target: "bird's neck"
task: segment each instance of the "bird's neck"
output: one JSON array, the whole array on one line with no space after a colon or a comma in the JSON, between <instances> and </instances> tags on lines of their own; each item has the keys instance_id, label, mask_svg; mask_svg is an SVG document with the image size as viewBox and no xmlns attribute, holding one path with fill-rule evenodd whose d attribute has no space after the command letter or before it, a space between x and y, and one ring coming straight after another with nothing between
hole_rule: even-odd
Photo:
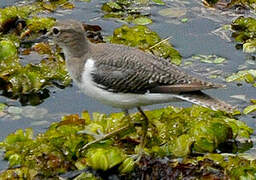
<instances>
[{"instance_id":1,"label":"bird's neck","mask_svg":"<svg viewBox=\"0 0 256 180\"><path fill-rule=\"evenodd\" d=\"M62 46L66 59L78 58L82 58L83 57L89 52L91 43L89 41L86 37L82 37L76 38L74 37L73 41L67 42L63 48Z\"/></svg>"}]
</instances>

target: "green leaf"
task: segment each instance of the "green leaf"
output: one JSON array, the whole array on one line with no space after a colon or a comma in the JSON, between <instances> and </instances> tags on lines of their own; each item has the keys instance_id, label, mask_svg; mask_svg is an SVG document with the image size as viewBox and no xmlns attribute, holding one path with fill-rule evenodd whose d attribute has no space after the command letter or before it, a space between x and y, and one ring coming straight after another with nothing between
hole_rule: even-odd
<instances>
[{"instance_id":1,"label":"green leaf","mask_svg":"<svg viewBox=\"0 0 256 180\"><path fill-rule=\"evenodd\" d=\"M0 112L2 112L6 107L6 105L2 103L0 103Z\"/></svg>"},{"instance_id":2,"label":"green leaf","mask_svg":"<svg viewBox=\"0 0 256 180\"><path fill-rule=\"evenodd\" d=\"M254 84L256 80L256 71L255 69L252 69L248 70L243 70L233 74L226 78L226 82L240 81L244 81L248 83Z\"/></svg>"},{"instance_id":3,"label":"green leaf","mask_svg":"<svg viewBox=\"0 0 256 180\"><path fill-rule=\"evenodd\" d=\"M220 64L224 62L225 60L226 62L226 58L215 56L217 55L199 55L201 54L192 56L193 59L200 60L201 62L208 63Z\"/></svg>"},{"instance_id":4,"label":"green leaf","mask_svg":"<svg viewBox=\"0 0 256 180\"><path fill-rule=\"evenodd\" d=\"M195 141L194 138L187 134L185 134L180 136L179 136L176 140L169 145L169 148L168 146L170 153L171 151L173 155L177 157L182 157L186 156L186 155L191 153L191 147L194 141Z\"/></svg>"},{"instance_id":5,"label":"green leaf","mask_svg":"<svg viewBox=\"0 0 256 180\"><path fill-rule=\"evenodd\" d=\"M180 18L186 15L187 11L185 8L167 8L159 10L159 12L158 13L162 16L173 18Z\"/></svg>"},{"instance_id":6,"label":"green leaf","mask_svg":"<svg viewBox=\"0 0 256 180\"><path fill-rule=\"evenodd\" d=\"M100 148L93 148L88 151L87 156L88 165L97 170L99 169L105 171L113 167L123 161L123 152L118 148L114 148L115 147L106 149Z\"/></svg>"},{"instance_id":7,"label":"green leaf","mask_svg":"<svg viewBox=\"0 0 256 180\"><path fill-rule=\"evenodd\" d=\"M152 23L152 20L150 18L144 17L139 17L133 20L134 25L135 24L140 25L147 25Z\"/></svg>"},{"instance_id":8,"label":"green leaf","mask_svg":"<svg viewBox=\"0 0 256 180\"><path fill-rule=\"evenodd\" d=\"M246 107L243 111L243 113L247 115L248 114L253 112L256 111L256 104L252 105L250 105Z\"/></svg>"},{"instance_id":9,"label":"green leaf","mask_svg":"<svg viewBox=\"0 0 256 180\"><path fill-rule=\"evenodd\" d=\"M213 63L218 64L220 64L224 62L225 60L226 62L226 59L221 57L216 58L213 62Z\"/></svg>"},{"instance_id":10,"label":"green leaf","mask_svg":"<svg viewBox=\"0 0 256 180\"><path fill-rule=\"evenodd\" d=\"M188 22L188 18L184 18L182 19L181 20L182 23L187 23Z\"/></svg>"},{"instance_id":11,"label":"green leaf","mask_svg":"<svg viewBox=\"0 0 256 180\"><path fill-rule=\"evenodd\" d=\"M123 174L125 174L132 171L134 169L135 163L134 159L132 158L126 158L119 167L119 171Z\"/></svg>"},{"instance_id":12,"label":"green leaf","mask_svg":"<svg viewBox=\"0 0 256 180\"><path fill-rule=\"evenodd\" d=\"M251 99L250 101L251 103L256 104L256 99Z\"/></svg>"},{"instance_id":13,"label":"green leaf","mask_svg":"<svg viewBox=\"0 0 256 180\"><path fill-rule=\"evenodd\" d=\"M153 2L159 5L165 5L165 2L161 0L152 0Z\"/></svg>"},{"instance_id":14,"label":"green leaf","mask_svg":"<svg viewBox=\"0 0 256 180\"><path fill-rule=\"evenodd\" d=\"M16 58L17 56L17 50L15 45L12 41L8 40L4 40L0 41L0 64L1 62L2 61L7 59Z\"/></svg>"}]
</instances>

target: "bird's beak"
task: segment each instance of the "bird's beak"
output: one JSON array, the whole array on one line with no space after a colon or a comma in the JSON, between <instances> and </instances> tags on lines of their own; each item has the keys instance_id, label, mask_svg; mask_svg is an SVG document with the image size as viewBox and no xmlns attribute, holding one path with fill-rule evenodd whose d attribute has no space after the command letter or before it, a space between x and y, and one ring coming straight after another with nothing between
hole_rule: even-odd
<instances>
[{"instance_id":1,"label":"bird's beak","mask_svg":"<svg viewBox=\"0 0 256 180\"><path fill-rule=\"evenodd\" d=\"M35 39L30 40L26 40L22 41L22 44L33 43L45 42L52 39L51 36L52 38L52 32L50 31L45 34Z\"/></svg>"}]
</instances>

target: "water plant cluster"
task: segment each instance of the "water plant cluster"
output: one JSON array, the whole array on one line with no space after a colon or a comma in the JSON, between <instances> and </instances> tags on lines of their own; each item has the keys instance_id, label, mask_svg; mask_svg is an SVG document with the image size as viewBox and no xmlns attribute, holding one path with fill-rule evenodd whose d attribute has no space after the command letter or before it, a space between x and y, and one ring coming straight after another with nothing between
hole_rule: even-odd
<instances>
[{"instance_id":1,"label":"water plant cluster","mask_svg":"<svg viewBox=\"0 0 256 180\"><path fill-rule=\"evenodd\" d=\"M138 25L132 27L126 26L128 25L124 25L120 27L115 29L113 33L113 36L108 37L108 41L112 43L120 44L124 44L129 46L136 47L150 53L152 53L157 56L170 59L170 62L177 65L180 65L182 60L180 53L176 50L173 47L168 41L168 39L164 39L162 40L156 32L154 32L147 27L146 26Z\"/></svg>"},{"instance_id":2,"label":"water plant cluster","mask_svg":"<svg viewBox=\"0 0 256 180\"><path fill-rule=\"evenodd\" d=\"M118 19L129 23L133 23L139 25L145 25L150 24L153 22L150 17L150 12L146 9L149 9L147 7L152 3L159 5L165 5L164 1L160 0L136 0L138 1L130 0L118 0L116 1L109 1L103 4L101 8L105 13L103 18L118 18Z\"/></svg>"},{"instance_id":3,"label":"water plant cluster","mask_svg":"<svg viewBox=\"0 0 256 180\"><path fill-rule=\"evenodd\" d=\"M28 179L33 179L37 177L53 177L57 178L61 173L86 169L86 176L90 173L102 178L100 174L95 173L94 170L109 171L109 176L111 173L117 173L121 176L132 176L131 172L135 171L143 171L143 159L136 166L135 161L137 156L142 127L139 125L143 117L138 113L132 114L131 118L133 122L128 128L120 132L118 136L113 137L92 145L85 149L81 149L84 145L92 141L96 138L125 126L128 124L128 120L123 113L113 113L108 115L97 113L93 113L91 118L88 112L83 112L80 117L77 115L70 115L64 116L60 122L52 123L46 132L34 136L32 129L19 130L7 136L0 144L0 146L5 152L4 158L9 161L10 169L1 173L0 177L4 179L8 177L16 177ZM225 176L232 177L240 172L239 176L245 176L245 172L249 171L250 173L256 171L256 164L245 158L235 155L216 154L217 151L223 153L230 153L243 152L249 149L252 145L249 137L253 131L244 123L233 118L220 111L214 111L198 106L193 106L189 108L176 108L171 106L166 108L149 111L145 111L150 121L149 131L147 135L147 144L144 150L146 155L151 157L158 158L170 157L175 158L182 157L182 162L167 162L173 167L189 164L195 166L203 161L203 166L215 167L216 171L221 171ZM244 161L244 167L239 169L233 164ZM244 143L236 143L241 138L245 139ZM185 166L183 170L190 171ZM209 174L214 174L214 171L209 171ZM230 161L223 160L227 157ZM207 163L209 159L212 163Z\"/></svg>"},{"instance_id":4,"label":"water plant cluster","mask_svg":"<svg viewBox=\"0 0 256 180\"><path fill-rule=\"evenodd\" d=\"M1 17L0 22L0 74L1 89L6 96L13 98L19 98L23 95L30 97L27 103L37 104L41 103L41 99L38 97L46 86L57 84L64 87L69 85L71 81L70 77L66 71L64 59L60 56L58 52L51 49L49 44L42 43L27 47L22 48L22 41L27 37L36 37L46 31L55 24L55 20L51 18L33 16L35 10L38 5L34 5L30 6L23 6L19 7L11 6L0 10ZM21 55L28 55L34 52L46 55L40 60L35 60L35 63L21 63Z\"/></svg>"}]
</instances>

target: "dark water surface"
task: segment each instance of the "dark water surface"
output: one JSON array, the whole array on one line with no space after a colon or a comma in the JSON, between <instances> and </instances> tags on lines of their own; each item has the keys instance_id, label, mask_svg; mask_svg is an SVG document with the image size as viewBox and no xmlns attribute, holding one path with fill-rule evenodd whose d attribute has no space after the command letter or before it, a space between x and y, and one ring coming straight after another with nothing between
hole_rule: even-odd
<instances>
[{"instance_id":1,"label":"dark water surface","mask_svg":"<svg viewBox=\"0 0 256 180\"><path fill-rule=\"evenodd\" d=\"M148 26L163 38L172 37L170 41L181 54L185 60L195 54L203 54L208 55L213 54L227 58L227 62L221 65L198 63L194 65L185 67L186 70L202 75L206 78L208 73L207 69L214 70L221 70L221 77L225 77L233 72L236 72L239 66L248 64L245 63L248 56L241 51L235 49L235 43L224 40L212 32L221 27L222 24L230 23L233 17L229 17L216 12L209 12L205 14L206 9L197 2L199 0L190 0L192 1L185 5L181 1L174 3L167 1L169 8L173 7L186 8L187 12L186 17L189 19L187 23L176 23L180 22L174 18L163 17L157 13L161 9L166 8L166 6L152 6L151 9L153 24ZM26 115L26 117L22 116L16 120L11 116L0 119L0 142L9 134L13 132L17 129L31 127L34 129L35 133L44 132L50 124L55 121L59 121L62 115L67 114L79 113L84 110L91 112L103 112L105 113L118 112L119 110L101 104L91 98L86 96L80 92L76 86L63 89L50 88L50 97L41 104L35 107L23 107L16 101L0 96L0 102L17 106L28 111L29 108L35 108L38 112L42 113L42 117L38 119ZM70 18L82 21L89 24L96 24L102 26L102 35L111 35L114 29L121 26L124 23L108 19L102 19L103 12L99 9L105 1L92 0L90 3L82 2L75 2L76 7L72 11L68 10L59 10L53 14L46 15L52 16L58 19L63 19ZM235 105L242 109L249 104L248 100L256 97L255 89L246 83L239 87L234 83L228 85L227 89L212 90L208 90L207 93ZM240 116L239 119L246 122L252 128L256 129L256 119L251 115L246 116ZM5 7L21 1L17 0L5 0L0 2L0 7ZM247 101L238 100L230 97L236 95L246 95ZM144 107L144 109L156 109L167 105L154 105L152 106ZM0 170L7 168L7 163L0 160ZM185 102L183 103L174 103L171 105L184 106L190 106L191 104ZM213 82L225 83L221 78L212 79ZM256 154L255 147L248 151L252 154ZM255 64L248 67L255 68Z\"/></svg>"}]
</instances>

